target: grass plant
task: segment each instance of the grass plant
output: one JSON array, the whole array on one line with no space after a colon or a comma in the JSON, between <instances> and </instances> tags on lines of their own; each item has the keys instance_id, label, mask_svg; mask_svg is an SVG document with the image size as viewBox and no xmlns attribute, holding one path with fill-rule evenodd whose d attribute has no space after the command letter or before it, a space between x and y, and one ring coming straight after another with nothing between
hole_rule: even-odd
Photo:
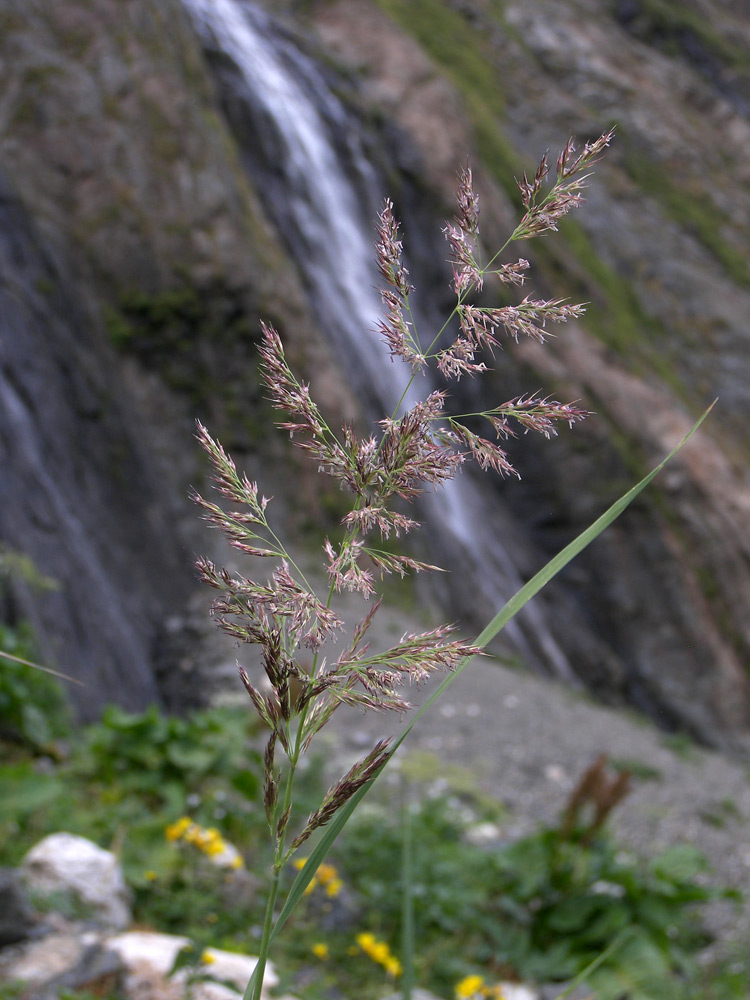
<instances>
[{"instance_id":1,"label":"grass plant","mask_svg":"<svg viewBox=\"0 0 750 1000\"><path fill-rule=\"evenodd\" d=\"M169 720L153 709L135 716L114 707L75 744L70 756L40 770L31 755L0 768L0 861L14 864L23 844L62 826L106 844L122 844L126 878L135 889L139 922L184 933L186 916L197 943L252 950L260 957L244 1000L259 1000L271 945L290 959L346 969L359 1000L377 996L364 983L374 968L391 987L400 978L405 998L418 978L461 997L501 995L479 969L557 980L595 972L603 998L615 997L606 980L616 953L628 983L642 963L669 980L683 916L670 910L678 936L671 939L662 918L671 904L701 901L674 866L651 869L651 883L624 868L599 829L587 840L572 826L543 831L492 855L466 843L443 803L428 803L415 811L392 836L387 823L364 810L336 867L326 860L343 828L414 725L485 646L542 587L617 517L661 469L671 454L535 575L472 642L457 638L451 625L404 636L388 650L372 649L366 635L379 606L378 576L435 570L391 543L419 527L407 505L427 488L441 488L469 459L504 476L516 475L502 443L530 430L552 438L560 424L573 425L587 415L578 405L527 394L477 414L453 414L443 387L415 401L414 383L431 367L445 382L481 375L502 338L546 340L549 325L578 318L583 306L532 298L496 307L474 304L484 282L498 281L504 293L525 284L529 264L511 253L514 243L550 232L581 200L589 169L610 143L609 132L577 153L571 140L561 153L549 185L547 157L518 183L525 212L506 244L485 261L480 241L478 205L468 167L460 173L457 217L446 225L457 305L440 331L427 337L415 325L411 287L392 204L386 201L378 222L376 247L385 311L379 330L395 364L402 366L404 391L396 409L365 437L348 425L336 434L306 387L289 368L280 336L271 326L263 326L261 377L273 406L285 413L279 425L338 487L348 502L339 536L322 540L329 585L321 599L278 535L266 499L202 425L197 429L223 503L195 495L209 522L221 530L240 554L274 567L265 583L200 559L203 579L219 592L213 608L218 625L240 643L260 646L264 683L239 670L256 716L223 708ZM312 768L302 766L315 738L341 704L368 710L404 712L411 708L400 689L406 683L419 683L440 670L448 673L394 741L380 740L325 792ZM381 890L377 912L362 913L354 940L333 930L321 934L321 917L348 885L359 898L369 896L400 853L402 873ZM363 617L348 636L336 608L337 594L345 588L362 595ZM240 871L251 874L259 888L242 908L226 904L227 887ZM628 923L649 928L639 947L631 935L614 950L610 939ZM598 895L592 886L604 879L625 891ZM452 963L443 944L447 935L462 941ZM279 939L281 929L292 919L302 934ZM430 884L419 857L431 843ZM639 909L638 893L656 915L650 925ZM391 844L388 861L373 872L372 864ZM259 927L259 941L247 938L248 925Z\"/></svg>"},{"instance_id":2,"label":"grass plant","mask_svg":"<svg viewBox=\"0 0 750 1000\"><path fill-rule=\"evenodd\" d=\"M581 317L585 308L561 299L543 300L527 295L520 303L493 307L473 304L486 281L498 282L505 291L526 284L529 262L509 255L513 244L556 230L561 219L580 204L589 169L607 148L613 134L608 131L577 153L571 139L558 157L551 185L546 154L531 177L524 173L518 183L525 213L505 244L485 261L480 240L478 203L468 166L459 173L458 214L445 228L453 269L454 309L441 330L427 336L417 328L399 228L391 203L386 200L377 225L376 249L385 313L378 327L391 358L403 371L403 392L394 410L366 437L347 424L337 434L305 385L289 367L278 331L264 324L260 375L273 406L285 415L278 425L340 488L349 501L342 538L322 540L330 588L324 598L318 596L278 534L259 486L242 475L221 445L199 424L197 437L209 457L223 506L194 494L209 523L221 530L233 547L248 557L268 561L275 567L266 583L218 567L205 558L197 563L203 580L220 593L212 608L219 627L241 644L259 645L265 678L263 687L241 666L238 670L255 710L270 733L264 753L264 806L274 858L256 970L245 993L245 1000L259 1000L271 943L300 903L341 829L411 727L396 741L380 740L331 787L300 829L290 823L298 767L315 738L341 704L368 710L405 712L410 706L398 689L406 682L419 683L441 669L450 672L417 715L426 710L468 663L551 577L615 518L658 471L654 470L515 595L473 643L456 638L451 625L404 637L388 650L372 650L366 635L379 606L376 575L434 571L439 568L394 551L387 543L420 527L404 507L427 488L438 489L454 477L468 458L504 476L517 475L502 442L530 430L552 438L561 423L571 426L588 415L574 403L564 403L536 394L517 397L480 413L452 414L446 389L435 389L424 399L414 400L415 381L432 369L444 382L481 375L502 339L527 337L544 342L549 326ZM348 636L336 610L336 594L345 589L359 593L366 603L363 618ZM319 839L276 914L286 866L313 834ZM387 967L387 945L369 943ZM410 935L407 900L404 924L407 940ZM486 437L469 428L484 423Z\"/></svg>"}]
</instances>

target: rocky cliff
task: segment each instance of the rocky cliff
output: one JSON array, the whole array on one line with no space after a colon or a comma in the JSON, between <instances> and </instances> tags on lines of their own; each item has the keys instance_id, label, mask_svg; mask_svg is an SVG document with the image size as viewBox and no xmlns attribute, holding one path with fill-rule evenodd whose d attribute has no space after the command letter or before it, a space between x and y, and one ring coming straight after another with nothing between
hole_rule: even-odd
<instances>
[{"instance_id":1,"label":"rocky cliff","mask_svg":"<svg viewBox=\"0 0 750 1000\"><path fill-rule=\"evenodd\" d=\"M652 0L461 0L341 0L273 5L291 41L323 61L332 84L364 126L399 207L415 221L406 236L419 259L445 259L438 219L450 213L455 168L469 155L478 177L487 245L504 241L519 206L513 179L572 134L585 141L616 123L619 136L588 191L587 204L556 236L529 245L536 291L590 301L587 318L543 347L525 343L496 359L492 390L502 398L537 388L583 401L598 414L576 432L542 447L522 438L516 459L524 481L497 485L495 503L520 533L513 548L520 575L529 575L667 451L716 395L720 401L701 432L651 490L552 586L539 606L581 680L607 701L632 703L669 726L683 726L712 743L741 746L749 731L750 553L747 416L750 403L746 318L750 313L750 74L747 67L750 21L741 4ZM3 480L0 537L28 551L41 570L59 578L68 602L43 611L32 595L18 594L20 613L33 619L48 650L92 680L95 705L102 689L121 697L117 678L133 676L131 703L151 697L154 658L165 617L184 615L191 593L189 555L195 535L177 497L199 469L190 441L190 417L208 418L230 445L262 457L266 419L251 359L260 314L278 324L307 371L323 381L334 410L351 411L324 338L307 316L303 277L256 184L249 180L215 52L209 64L178 0L70 0L32 4L6 1L0 14L0 163L8 186L9 233L37 248L24 257L5 239L10 262L2 271L2 383L17 390L33 367L40 380L23 394L27 411L47 395L63 409L36 412L39 457L58 455L69 482L68 507L87 513L81 530L98 544L111 592L93 583L75 591L91 562L33 479L17 472ZM120 602L139 649L125 652L95 610ZM7 402L0 421L5 469L13 455L25 454ZM88 409L68 372L93 372L100 403ZM423 267L426 293L446 303L434 271ZM64 533L76 555L49 559Z\"/></svg>"}]
</instances>

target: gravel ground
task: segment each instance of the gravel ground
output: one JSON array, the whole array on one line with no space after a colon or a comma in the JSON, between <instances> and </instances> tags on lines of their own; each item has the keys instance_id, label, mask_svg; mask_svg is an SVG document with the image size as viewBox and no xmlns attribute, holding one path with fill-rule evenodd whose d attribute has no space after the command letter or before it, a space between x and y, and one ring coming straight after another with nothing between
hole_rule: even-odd
<instances>
[{"instance_id":1,"label":"gravel ground","mask_svg":"<svg viewBox=\"0 0 750 1000\"><path fill-rule=\"evenodd\" d=\"M695 845L709 858L713 881L741 889L750 896L750 768L746 764L669 737L633 713L602 707L561 685L507 668L491 658L474 661L455 681L449 691L419 721L398 752L404 756L423 750L434 756L437 788L448 766L458 765L470 772L479 789L506 805L508 817L502 828L502 839L514 839L530 832L541 822L554 823L583 771L603 752L616 762L630 764L635 772L632 791L613 813L609 822L616 837L639 854L648 855L680 842ZM398 732L403 720L342 709L332 720L327 738L333 768L347 766L381 735ZM732 903L713 904L707 916L710 928L723 937L750 941L750 914L747 907L740 916ZM422 690L414 700L422 700L427 692Z\"/></svg>"}]
</instances>

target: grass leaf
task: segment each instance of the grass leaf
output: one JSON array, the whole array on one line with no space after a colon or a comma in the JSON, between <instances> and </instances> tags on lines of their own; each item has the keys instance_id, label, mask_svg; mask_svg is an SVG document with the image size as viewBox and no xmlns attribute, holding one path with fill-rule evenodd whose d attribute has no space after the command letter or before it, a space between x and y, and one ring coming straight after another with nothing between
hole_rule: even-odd
<instances>
[{"instance_id":1,"label":"grass leaf","mask_svg":"<svg viewBox=\"0 0 750 1000\"><path fill-rule=\"evenodd\" d=\"M589 527L566 546L511 598L474 641L476 646L485 647L528 602L577 555L596 539L633 501L685 444L701 425L714 405L714 401L668 456L635 486L621 497ZM271 933L271 941L275 938L303 897L305 890L359 803L379 775L370 780L333 817L293 883ZM445 677L425 703L415 712L408 724L392 744L392 752L399 747L417 722L442 695L472 660L466 660L455 670Z\"/></svg>"}]
</instances>

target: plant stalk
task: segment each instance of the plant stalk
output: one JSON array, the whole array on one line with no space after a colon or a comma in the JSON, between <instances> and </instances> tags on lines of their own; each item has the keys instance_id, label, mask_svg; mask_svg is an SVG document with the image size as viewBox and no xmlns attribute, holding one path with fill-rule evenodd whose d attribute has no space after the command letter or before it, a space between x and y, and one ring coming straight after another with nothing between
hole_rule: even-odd
<instances>
[{"instance_id":1,"label":"plant stalk","mask_svg":"<svg viewBox=\"0 0 750 1000\"><path fill-rule=\"evenodd\" d=\"M280 870L275 867L267 902L261 942L257 964L243 996L243 1000L260 1000L271 939L274 910L279 887Z\"/></svg>"}]
</instances>

